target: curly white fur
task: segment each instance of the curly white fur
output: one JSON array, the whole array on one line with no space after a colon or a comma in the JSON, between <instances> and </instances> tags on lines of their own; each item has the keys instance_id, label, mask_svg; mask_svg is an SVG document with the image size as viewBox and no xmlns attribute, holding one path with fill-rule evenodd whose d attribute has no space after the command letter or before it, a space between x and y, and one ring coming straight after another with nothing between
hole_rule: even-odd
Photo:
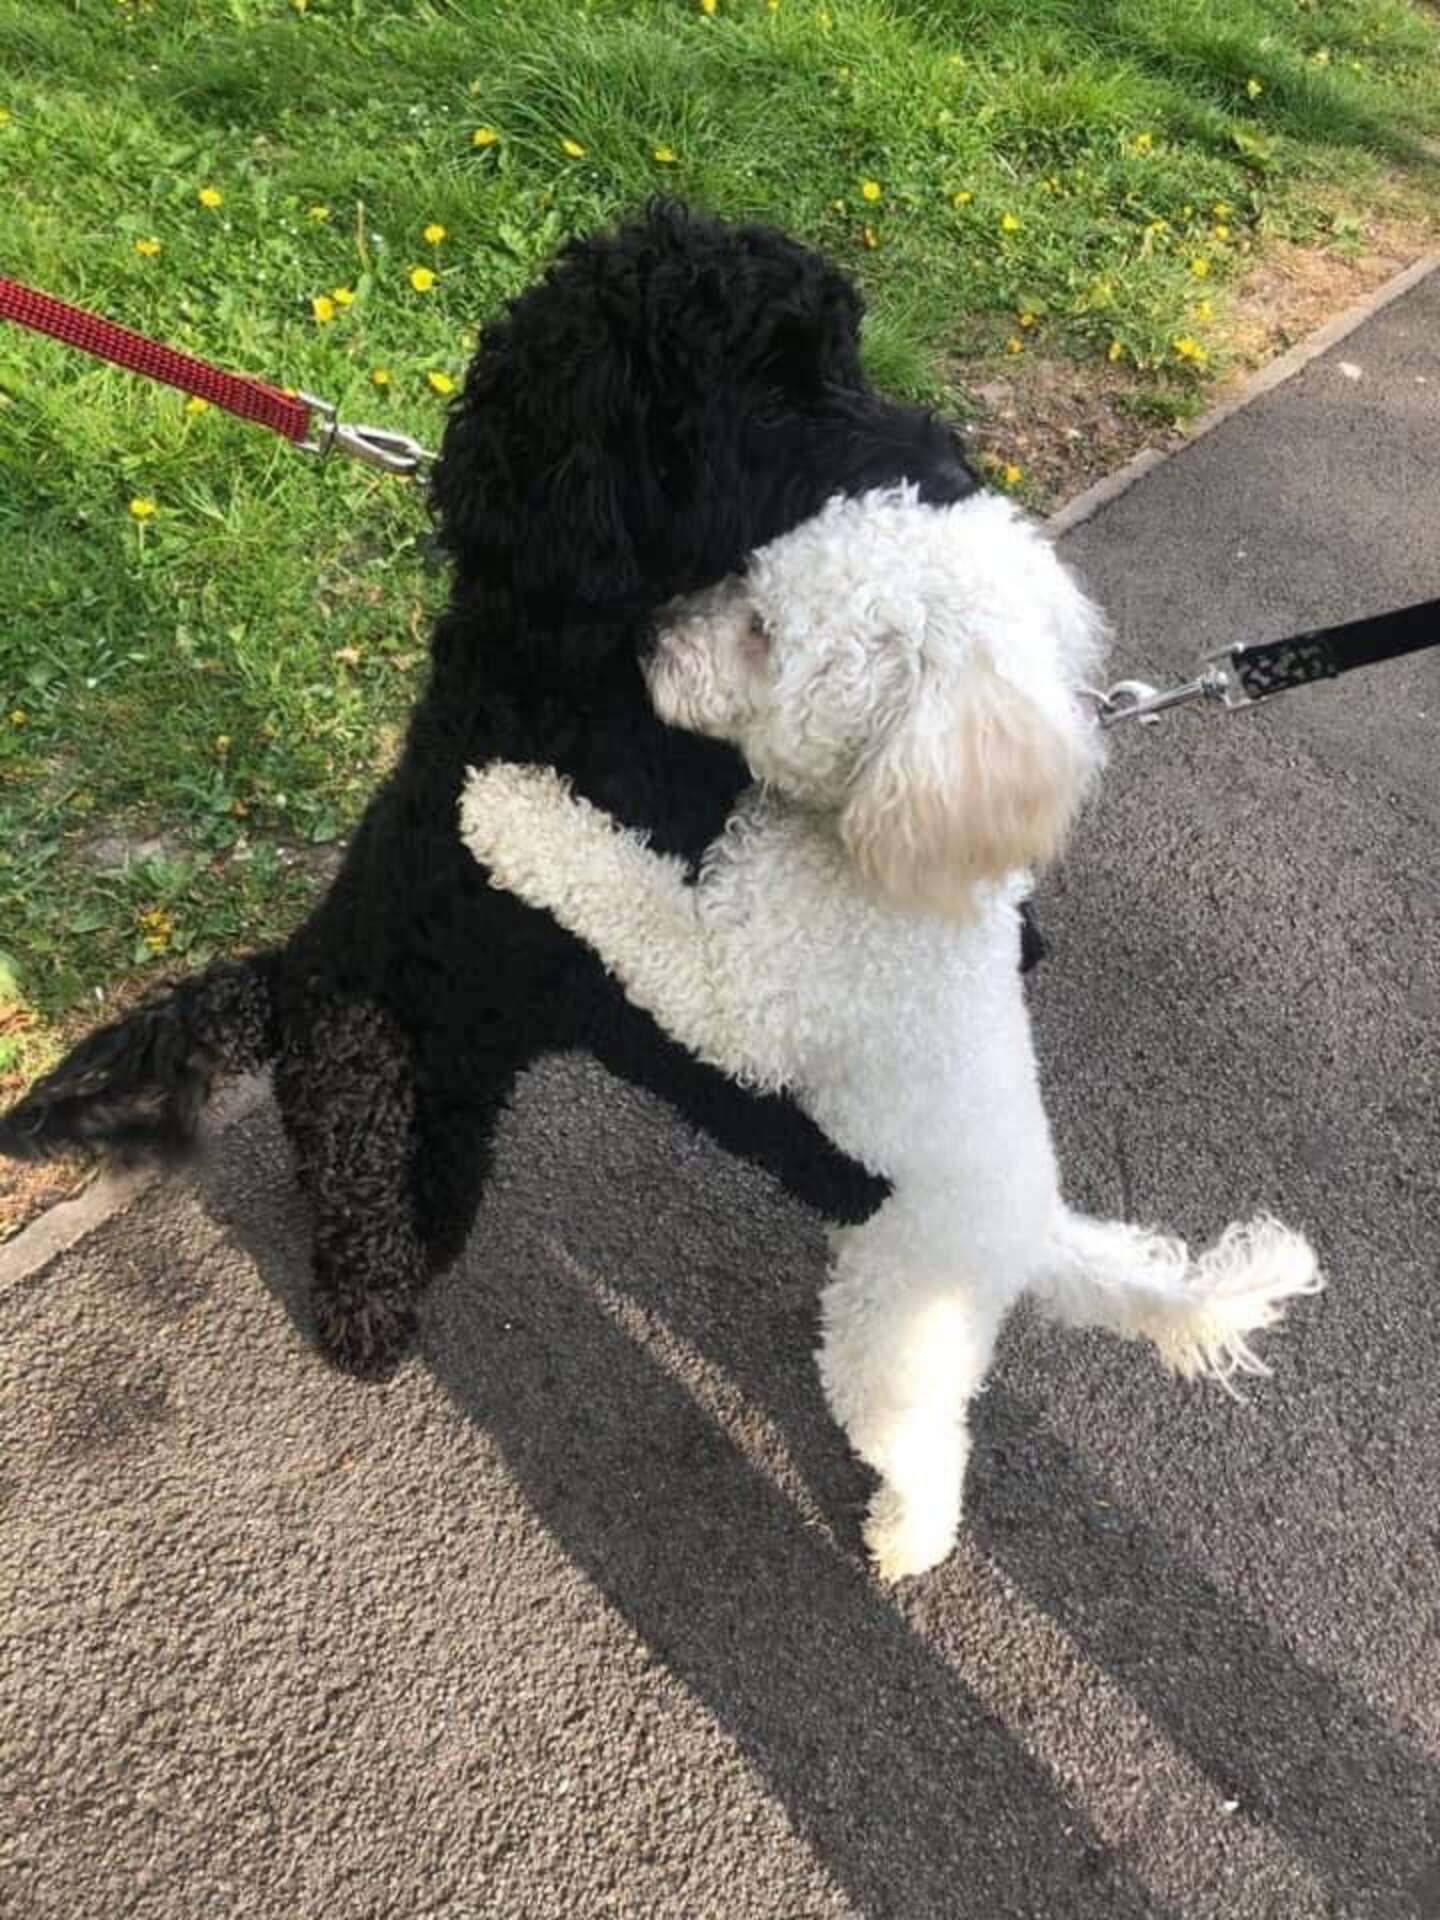
<instances>
[{"instance_id":1,"label":"curly white fur","mask_svg":"<svg viewBox=\"0 0 1440 1920\"><path fill-rule=\"evenodd\" d=\"M738 744L757 778L691 886L682 867L570 794L554 771L495 763L469 775L461 810L464 839L494 879L592 944L635 1000L702 1058L761 1086L789 1088L841 1148L892 1181L892 1196L866 1224L834 1234L834 1272L822 1299L821 1379L831 1408L858 1452L881 1476L865 1535L883 1577L918 1573L948 1553L958 1524L967 1451L966 1403L983 1381L1005 1311L1027 1288L1056 1318L1150 1340L1172 1367L1221 1379L1259 1367L1245 1336L1277 1320L1284 1299L1320 1286L1310 1245L1272 1220L1234 1227L1195 1261L1182 1243L1128 1224L1076 1216L1063 1203L1017 969L1017 914L1029 864L1055 852L1100 759L1099 736L1076 695L1097 664L1103 623L1040 533L998 497L931 509L905 489L841 501L755 555L746 573L667 611L647 676L661 718Z\"/></svg>"}]
</instances>

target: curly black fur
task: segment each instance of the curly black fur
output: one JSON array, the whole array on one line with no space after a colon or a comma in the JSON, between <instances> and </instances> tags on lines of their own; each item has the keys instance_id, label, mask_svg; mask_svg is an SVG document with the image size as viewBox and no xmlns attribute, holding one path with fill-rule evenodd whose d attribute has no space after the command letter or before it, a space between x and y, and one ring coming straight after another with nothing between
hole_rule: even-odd
<instances>
[{"instance_id":1,"label":"curly black fur","mask_svg":"<svg viewBox=\"0 0 1440 1920\"><path fill-rule=\"evenodd\" d=\"M0 1118L0 1153L19 1159L44 1159L80 1144L101 1147L116 1160L181 1154L192 1140L200 1114L217 1080L260 1068L274 1055L277 1039L269 988L271 955L259 954L237 963L224 963L154 994L128 1015L89 1034L24 1100Z\"/></svg>"},{"instance_id":2,"label":"curly black fur","mask_svg":"<svg viewBox=\"0 0 1440 1920\"><path fill-rule=\"evenodd\" d=\"M689 1057L621 997L594 957L546 917L491 889L457 836L457 804L465 766L495 757L550 761L623 822L648 828L657 849L696 857L721 826L746 775L730 748L661 727L647 704L636 656L650 614L665 598L715 580L834 495L909 477L934 502L961 499L976 487L951 431L933 417L875 394L859 367L859 299L844 275L775 231L700 218L664 204L619 231L571 243L548 274L485 330L444 436L432 499L456 571L451 600L433 635L431 680L412 717L403 758L366 813L331 890L285 948L205 973L86 1041L0 1123L0 1151L48 1154L75 1142L172 1148L187 1139L215 1077L275 1059L275 1092L314 1217L316 1332L333 1361L360 1375L383 1376L404 1353L425 1279L456 1257L474 1218L496 1120L520 1072L542 1051L588 1047L615 1071L655 1090L726 1145L769 1167L794 1193L837 1220L864 1218L884 1186L843 1158L787 1100L747 1093Z\"/></svg>"}]
</instances>

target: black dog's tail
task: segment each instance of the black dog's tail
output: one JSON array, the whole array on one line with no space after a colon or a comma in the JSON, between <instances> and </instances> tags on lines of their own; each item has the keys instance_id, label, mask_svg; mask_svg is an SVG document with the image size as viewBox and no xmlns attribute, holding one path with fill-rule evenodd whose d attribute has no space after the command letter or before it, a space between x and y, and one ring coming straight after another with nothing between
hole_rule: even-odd
<instances>
[{"instance_id":1,"label":"black dog's tail","mask_svg":"<svg viewBox=\"0 0 1440 1920\"><path fill-rule=\"evenodd\" d=\"M218 1079L260 1068L279 1048L272 979L278 955L259 954L237 962L222 963L177 984L120 1019L92 1033L0 1120L0 1154L20 1159L50 1159L78 1146L95 1148L121 1159L181 1153L193 1139L199 1115Z\"/></svg>"}]
</instances>

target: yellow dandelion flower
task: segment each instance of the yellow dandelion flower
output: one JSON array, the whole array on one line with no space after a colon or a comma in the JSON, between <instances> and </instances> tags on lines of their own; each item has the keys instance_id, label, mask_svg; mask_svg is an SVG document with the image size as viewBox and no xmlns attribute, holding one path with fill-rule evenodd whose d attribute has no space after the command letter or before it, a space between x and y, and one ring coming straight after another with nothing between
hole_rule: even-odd
<instances>
[{"instance_id":1,"label":"yellow dandelion flower","mask_svg":"<svg viewBox=\"0 0 1440 1920\"><path fill-rule=\"evenodd\" d=\"M9 720L12 727L20 728L26 725L29 717L25 710L17 708L10 711Z\"/></svg>"},{"instance_id":2,"label":"yellow dandelion flower","mask_svg":"<svg viewBox=\"0 0 1440 1920\"><path fill-rule=\"evenodd\" d=\"M1207 322L1213 318L1213 303L1208 299L1203 299L1195 304L1192 310L1195 318L1200 321Z\"/></svg>"},{"instance_id":3,"label":"yellow dandelion flower","mask_svg":"<svg viewBox=\"0 0 1440 1920\"><path fill-rule=\"evenodd\" d=\"M409 281L413 289L420 293L430 292L435 287L437 277L431 269L423 266L414 266L409 271Z\"/></svg>"},{"instance_id":4,"label":"yellow dandelion flower","mask_svg":"<svg viewBox=\"0 0 1440 1920\"><path fill-rule=\"evenodd\" d=\"M663 165L672 165L676 163L676 155L673 149L667 145L659 145L653 149L653 157L656 163Z\"/></svg>"},{"instance_id":5,"label":"yellow dandelion flower","mask_svg":"<svg viewBox=\"0 0 1440 1920\"><path fill-rule=\"evenodd\" d=\"M862 199L871 204L879 202L883 196L883 191L880 183L872 179L866 179L861 182L860 191Z\"/></svg>"},{"instance_id":6,"label":"yellow dandelion flower","mask_svg":"<svg viewBox=\"0 0 1440 1920\"><path fill-rule=\"evenodd\" d=\"M568 136L561 138L560 144L563 151L567 156L573 159L579 159L586 156L586 149L581 143Z\"/></svg>"},{"instance_id":7,"label":"yellow dandelion flower","mask_svg":"<svg viewBox=\"0 0 1440 1920\"><path fill-rule=\"evenodd\" d=\"M1012 335L1005 340L1005 351L1009 354L1020 354L1024 348L1024 342L1018 335Z\"/></svg>"},{"instance_id":8,"label":"yellow dandelion flower","mask_svg":"<svg viewBox=\"0 0 1440 1920\"><path fill-rule=\"evenodd\" d=\"M1018 325L1025 330L1033 329L1038 323L1038 314L1032 310L1024 309L1017 313Z\"/></svg>"},{"instance_id":9,"label":"yellow dandelion flower","mask_svg":"<svg viewBox=\"0 0 1440 1920\"><path fill-rule=\"evenodd\" d=\"M868 249L873 250L878 248L880 244L880 237L874 228L867 224L862 229L862 243Z\"/></svg>"},{"instance_id":10,"label":"yellow dandelion flower","mask_svg":"<svg viewBox=\"0 0 1440 1920\"><path fill-rule=\"evenodd\" d=\"M319 325L329 324L335 316L336 308L333 299L326 295L312 296L310 303L314 320Z\"/></svg>"},{"instance_id":11,"label":"yellow dandelion flower","mask_svg":"<svg viewBox=\"0 0 1440 1920\"><path fill-rule=\"evenodd\" d=\"M1202 278L1208 276L1210 269L1210 263L1208 259L1202 256L1198 256L1190 260L1189 270L1193 277Z\"/></svg>"},{"instance_id":12,"label":"yellow dandelion flower","mask_svg":"<svg viewBox=\"0 0 1440 1920\"><path fill-rule=\"evenodd\" d=\"M151 952L158 953L165 951L170 946L174 932L174 921L165 909L156 907L138 914L136 923L145 945Z\"/></svg>"},{"instance_id":13,"label":"yellow dandelion flower","mask_svg":"<svg viewBox=\"0 0 1440 1920\"><path fill-rule=\"evenodd\" d=\"M1252 76L1247 79L1246 86L1247 95L1252 99L1258 98L1264 90L1264 84L1257 78Z\"/></svg>"},{"instance_id":14,"label":"yellow dandelion flower","mask_svg":"<svg viewBox=\"0 0 1440 1920\"><path fill-rule=\"evenodd\" d=\"M831 203L831 209L843 214L846 210L846 201L842 198L836 198Z\"/></svg>"},{"instance_id":15,"label":"yellow dandelion flower","mask_svg":"<svg viewBox=\"0 0 1440 1920\"><path fill-rule=\"evenodd\" d=\"M779 11L780 0L766 0L767 10L773 12Z\"/></svg>"},{"instance_id":16,"label":"yellow dandelion flower","mask_svg":"<svg viewBox=\"0 0 1440 1920\"><path fill-rule=\"evenodd\" d=\"M1022 224L1020 218L1011 212L1007 212L1001 215L999 224L1001 232L1010 233L1018 231Z\"/></svg>"},{"instance_id":17,"label":"yellow dandelion flower","mask_svg":"<svg viewBox=\"0 0 1440 1920\"><path fill-rule=\"evenodd\" d=\"M1135 136L1132 142L1132 147L1135 152L1145 154L1153 151L1154 139L1153 132L1143 131Z\"/></svg>"},{"instance_id":18,"label":"yellow dandelion flower","mask_svg":"<svg viewBox=\"0 0 1440 1920\"><path fill-rule=\"evenodd\" d=\"M714 16L717 10L717 0L699 0L699 7L702 14L708 17Z\"/></svg>"},{"instance_id":19,"label":"yellow dandelion flower","mask_svg":"<svg viewBox=\"0 0 1440 1920\"><path fill-rule=\"evenodd\" d=\"M1207 350L1190 336L1178 336L1172 342L1173 350L1180 359L1192 365L1203 366L1208 358Z\"/></svg>"},{"instance_id":20,"label":"yellow dandelion flower","mask_svg":"<svg viewBox=\"0 0 1440 1920\"><path fill-rule=\"evenodd\" d=\"M490 147L498 143L499 135L495 130L488 126L479 126L474 129L471 136L472 146L481 149Z\"/></svg>"},{"instance_id":21,"label":"yellow dandelion flower","mask_svg":"<svg viewBox=\"0 0 1440 1920\"><path fill-rule=\"evenodd\" d=\"M6 107L0 106L0 127L7 125L11 118L10 110Z\"/></svg>"},{"instance_id":22,"label":"yellow dandelion flower","mask_svg":"<svg viewBox=\"0 0 1440 1920\"><path fill-rule=\"evenodd\" d=\"M391 379L390 371L385 367L379 366L371 370L370 378L373 385L380 387L389 386Z\"/></svg>"},{"instance_id":23,"label":"yellow dandelion flower","mask_svg":"<svg viewBox=\"0 0 1440 1920\"><path fill-rule=\"evenodd\" d=\"M437 248L447 237L447 230L441 223L431 222L424 227L422 236L426 243Z\"/></svg>"},{"instance_id":24,"label":"yellow dandelion flower","mask_svg":"<svg viewBox=\"0 0 1440 1920\"><path fill-rule=\"evenodd\" d=\"M1009 489L1018 486L1023 478L1023 471L1021 467L1013 463L1005 463L1001 469L1000 476L1003 485Z\"/></svg>"},{"instance_id":25,"label":"yellow dandelion flower","mask_svg":"<svg viewBox=\"0 0 1440 1920\"><path fill-rule=\"evenodd\" d=\"M222 733L214 737L213 748L218 757L223 757L227 755L232 743L231 737Z\"/></svg>"},{"instance_id":26,"label":"yellow dandelion flower","mask_svg":"<svg viewBox=\"0 0 1440 1920\"><path fill-rule=\"evenodd\" d=\"M208 410L211 403L199 395L190 395L184 403L184 411L187 415L196 416Z\"/></svg>"},{"instance_id":27,"label":"yellow dandelion flower","mask_svg":"<svg viewBox=\"0 0 1440 1920\"><path fill-rule=\"evenodd\" d=\"M1117 362L1122 358L1124 350L1122 341L1115 339L1110 342L1107 352L1107 359L1112 362Z\"/></svg>"},{"instance_id":28,"label":"yellow dandelion flower","mask_svg":"<svg viewBox=\"0 0 1440 1920\"><path fill-rule=\"evenodd\" d=\"M1168 231L1169 223L1164 218L1156 217L1147 223L1147 232L1157 236Z\"/></svg>"},{"instance_id":29,"label":"yellow dandelion flower","mask_svg":"<svg viewBox=\"0 0 1440 1920\"><path fill-rule=\"evenodd\" d=\"M427 381L432 390L441 395L450 395L455 389L455 383L453 379L448 373L438 370L432 370L427 373Z\"/></svg>"},{"instance_id":30,"label":"yellow dandelion flower","mask_svg":"<svg viewBox=\"0 0 1440 1920\"><path fill-rule=\"evenodd\" d=\"M952 205L958 209L966 206L974 199L973 190L961 189L952 194Z\"/></svg>"},{"instance_id":31,"label":"yellow dandelion flower","mask_svg":"<svg viewBox=\"0 0 1440 1920\"><path fill-rule=\"evenodd\" d=\"M1211 210L1215 218L1222 221L1228 219L1233 210L1229 203L1218 201L1213 205Z\"/></svg>"},{"instance_id":32,"label":"yellow dandelion flower","mask_svg":"<svg viewBox=\"0 0 1440 1920\"><path fill-rule=\"evenodd\" d=\"M162 249L162 244L160 240L152 236L138 239L134 242L134 251L143 258L153 258L159 255Z\"/></svg>"},{"instance_id":33,"label":"yellow dandelion flower","mask_svg":"<svg viewBox=\"0 0 1440 1920\"><path fill-rule=\"evenodd\" d=\"M223 194L212 185L205 185L198 190L197 198L200 204L207 209L215 209L223 204Z\"/></svg>"},{"instance_id":34,"label":"yellow dandelion flower","mask_svg":"<svg viewBox=\"0 0 1440 1920\"><path fill-rule=\"evenodd\" d=\"M307 210L307 217L313 221L320 223L328 221L331 217L331 210L328 206L321 204L313 204Z\"/></svg>"},{"instance_id":35,"label":"yellow dandelion flower","mask_svg":"<svg viewBox=\"0 0 1440 1920\"><path fill-rule=\"evenodd\" d=\"M156 509L156 504L152 499L145 497L135 497L129 501L129 513L138 521L144 521L154 516Z\"/></svg>"},{"instance_id":36,"label":"yellow dandelion flower","mask_svg":"<svg viewBox=\"0 0 1440 1920\"><path fill-rule=\"evenodd\" d=\"M1212 230L1213 238L1220 243L1228 241L1230 237L1230 228L1222 222L1216 224Z\"/></svg>"},{"instance_id":37,"label":"yellow dandelion flower","mask_svg":"<svg viewBox=\"0 0 1440 1920\"><path fill-rule=\"evenodd\" d=\"M342 309L350 307L353 303L355 298L354 290L347 286L338 286L332 289L331 297L336 307Z\"/></svg>"}]
</instances>

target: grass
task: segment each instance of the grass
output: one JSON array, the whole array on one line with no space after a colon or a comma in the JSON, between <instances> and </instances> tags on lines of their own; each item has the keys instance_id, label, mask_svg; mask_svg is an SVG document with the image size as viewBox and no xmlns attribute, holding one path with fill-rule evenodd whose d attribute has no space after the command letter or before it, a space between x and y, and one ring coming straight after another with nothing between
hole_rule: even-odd
<instances>
[{"instance_id":1,"label":"grass","mask_svg":"<svg viewBox=\"0 0 1440 1920\"><path fill-rule=\"evenodd\" d=\"M433 444L478 321L531 278L561 239L667 188L727 213L775 218L854 268L869 296L868 354L876 377L915 396L957 404L970 357L1043 353L1129 371L1134 409L1159 421L1184 417L1216 370L1225 285L1274 232L1354 245L1381 175L1425 175L1421 141L1440 126L1440 31L1433 13L1392 0L1033 0L590 0L0 0L0 258L7 272L212 359L333 397L345 415L402 425ZM317 882L301 850L342 836L376 781L414 694L438 580L427 570L423 513L405 484L337 463L320 471L265 434L14 329L0 331L0 538L6 558L0 657L0 1071L14 1082L42 1061L66 1015L132 975L282 932ZM1002 457L996 479L1024 492L1027 476Z\"/></svg>"}]
</instances>

